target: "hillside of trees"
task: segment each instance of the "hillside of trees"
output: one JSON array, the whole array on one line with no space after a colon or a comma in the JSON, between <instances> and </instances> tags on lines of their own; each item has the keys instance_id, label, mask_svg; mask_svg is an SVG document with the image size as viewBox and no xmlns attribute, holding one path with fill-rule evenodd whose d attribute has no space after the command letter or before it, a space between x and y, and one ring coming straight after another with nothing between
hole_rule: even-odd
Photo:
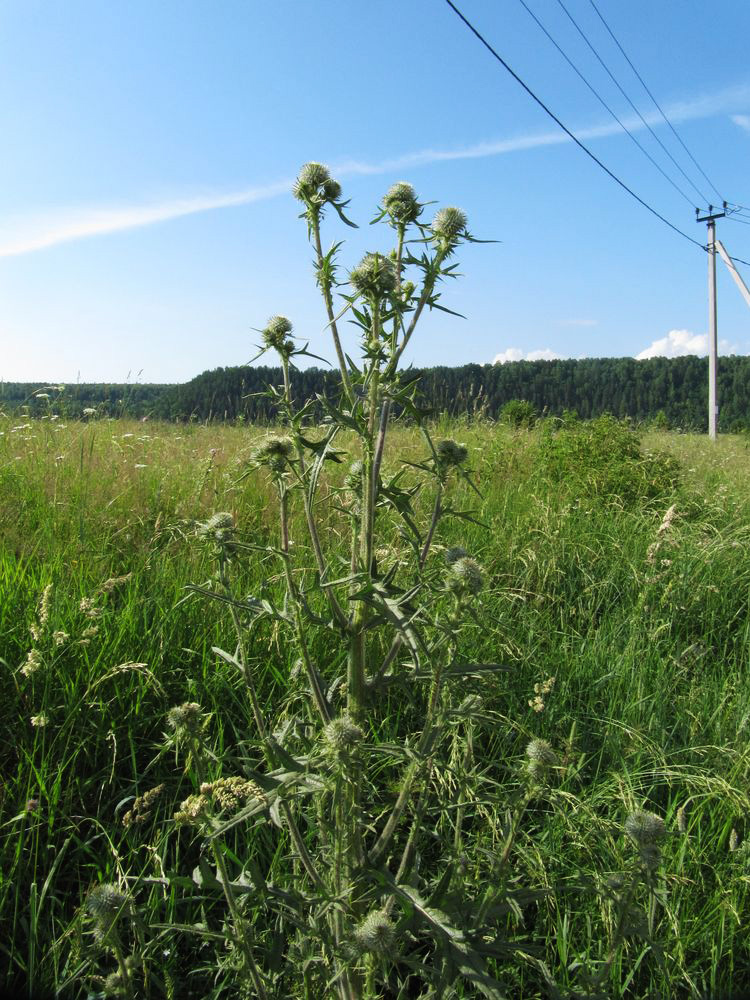
<instances>
[{"instance_id":1,"label":"hillside of trees","mask_svg":"<svg viewBox=\"0 0 750 1000\"><path fill-rule=\"evenodd\" d=\"M524 399L542 413L559 416L565 411L576 411L581 418L591 418L605 412L642 422L661 416L672 427L705 432L707 423L707 359L692 356L673 359L660 358L638 361L631 358L539 361L413 369L404 377L417 380L426 402L437 414L498 416L507 401ZM263 395L266 385L281 382L281 370L267 367L237 367L212 369L181 385L76 385L42 400L35 396L44 386L18 383L0 383L0 409L16 412L25 403L33 415L40 415L52 408L70 417L80 416L85 408L95 408L98 415L150 416L170 420L243 420L255 423L271 422L275 414L272 402ZM718 375L721 431L750 429L750 356L720 357ZM293 393L298 400L337 392L338 379L335 371L314 368L292 372Z\"/></svg>"}]
</instances>

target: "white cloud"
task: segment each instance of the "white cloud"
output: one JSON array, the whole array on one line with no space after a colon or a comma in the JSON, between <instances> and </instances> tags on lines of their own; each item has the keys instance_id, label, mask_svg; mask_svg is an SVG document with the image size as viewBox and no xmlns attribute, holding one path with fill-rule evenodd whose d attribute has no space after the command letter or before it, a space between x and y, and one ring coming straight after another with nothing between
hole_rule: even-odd
<instances>
[{"instance_id":1,"label":"white cloud","mask_svg":"<svg viewBox=\"0 0 750 1000\"><path fill-rule=\"evenodd\" d=\"M731 118L732 121L741 128L747 131L750 131L750 115L740 114L736 115L732 115Z\"/></svg>"},{"instance_id":2,"label":"white cloud","mask_svg":"<svg viewBox=\"0 0 750 1000\"><path fill-rule=\"evenodd\" d=\"M136 228L215 209L245 205L279 196L289 191L292 182L291 178L265 185L232 192L169 200L153 204L102 207L80 206L38 215L5 220L0 228L0 257L17 256L75 240ZM335 176L377 175L442 162L490 157L531 149L564 144L572 141L562 132L557 130L484 142L453 150L425 149L375 163L346 161L332 167ZM671 120L678 123L728 112L740 103L745 107L750 99L750 86L739 86L691 100L669 104L665 110ZM621 134L620 126L613 122L578 130L576 136L583 141ZM644 121L623 119L630 132L645 129ZM653 127L661 124L660 115L645 116L645 121ZM734 120L744 128L745 115L734 115Z\"/></svg>"},{"instance_id":3,"label":"white cloud","mask_svg":"<svg viewBox=\"0 0 750 1000\"><path fill-rule=\"evenodd\" d=\"M654 340L651 345L636 355L636 360L641 360L657 357L673 358L690 355L702 356L708 354L708 334L695 334L691 330L670 330L666 337ZM737 347L722 339L718 345L718 352L724 354L737 353Z\"/></svg>"},{"instance_id":4,"label":"white cloud","mask_svg":"<svg viewBox=\"0 0 750 1000\"><path fill-rule=\"evenodd\" d=\"M534 350L525 352L518 348L510 347L495 356L492 362L494 364L502 364L510 362L515 362L523 360L531 361L544 360L554 360L562 357L548 348Z\"/></svg>"}]
</instances>

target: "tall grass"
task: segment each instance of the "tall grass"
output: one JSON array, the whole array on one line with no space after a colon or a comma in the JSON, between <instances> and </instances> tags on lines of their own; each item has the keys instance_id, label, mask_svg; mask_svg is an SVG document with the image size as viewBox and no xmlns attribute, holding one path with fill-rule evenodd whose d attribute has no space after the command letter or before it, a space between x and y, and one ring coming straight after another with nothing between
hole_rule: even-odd
<instances>
[{"instance_id":1,"label":"tall grass","mask_svg":"<svg viewBox=\"0 0 750 1000\"><path fill-rule=\"evenodd\" d=\"M739 996L750 990L746 918L750 857L744 848L750 789L748 666L750 506L745 440L650 435L644 444L678 457L681 475L666 494L623 501L573 470L551 478L544 460L543 430L514 433L487 423L449 428L468 445L483 497L480 503L462 484L453 488L456 504L472 508L486 527L464 522L449 529L439 543L464 545L480 557L492 579L462 650L465 656L510 667L484 699L493 724L478 723L473 751L489 778L507 783L509 809L528 742L541 737L559 750L563 766L546 796L530 802L512 849L511 878L528 889L526 901L504 919L520 950L496 963L510 997L582 996L588 988L582 972L604 967L618 929L618 904L633 852L621 830L628 812L644 807L664 818L668 829L656 892L635 909L600 989L607 995L646 998ZM269 487L253 477L237 482L254 444L252 431L112 422L78 423L36 422L20 430L7 420L0 423L0 605L2 813L0 819L0 975L23 996L85 997L101 989L112 968L92 934L83 904L93 884L140 878L138 903L150 973L142 987L148 996L207 997L221 993L212 946L190 931L197 923L220 931L221 905L207 883L192 895L179 889L206 870L200 846L184 837L163 838L160 830L193 788L164 745L165 715L176 702L196 701L211 715L211 749L220 759L241 760L252 721L232 668L211 652L232 626L227 612L211 612L185 588L212 575L210 554L193 543L194 526L216 510L232 510L246 540L263 546L274 539ZM259 694L263 706L278 706L296 659L272 626L254 637L253 655L263 660ZM461 761L435 779L489 850L509 820L478 800L460 800ZM274 842L262 829L250 841L236 829L227 848L256 868L274 872ZM50 583L49 617L39 644L41 667L22 675L43 592ZM242 568L241 589L255 593L263 580L282 593L270 561ZM143 823L122 825L137 796L160 784L166 789ZM396 427L393 466L423 454L416 431ZM397 700L390 707L393 739L413 709ZM259 928L266 954L273 955L273 928ZM447 829L445 815L428 817L438 837ZM325 514L332 528L344 530L333 507ZM674 503L674 519L660 535L665 513ZM458 987L460 997L479 995L473 986Z\"/></svg>"}]
</instances>

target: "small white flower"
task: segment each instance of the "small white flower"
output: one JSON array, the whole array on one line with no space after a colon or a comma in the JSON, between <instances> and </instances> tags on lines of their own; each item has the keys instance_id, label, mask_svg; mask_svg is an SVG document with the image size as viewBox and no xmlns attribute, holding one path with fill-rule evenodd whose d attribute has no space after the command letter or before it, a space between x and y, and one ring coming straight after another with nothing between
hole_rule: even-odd
<instances>
[{"instance_id":1,"label":"small white flower","mask_svg":"<svg viewBox=\"0 0 750 1000\"><path fill-rule=\"evenodd\" d=\"M38 728L43 728L47 725L49 721L48 716L44 714L41 714L36 716L32 716L30 720L33 727Z\"/></svg>"}]
</instances>

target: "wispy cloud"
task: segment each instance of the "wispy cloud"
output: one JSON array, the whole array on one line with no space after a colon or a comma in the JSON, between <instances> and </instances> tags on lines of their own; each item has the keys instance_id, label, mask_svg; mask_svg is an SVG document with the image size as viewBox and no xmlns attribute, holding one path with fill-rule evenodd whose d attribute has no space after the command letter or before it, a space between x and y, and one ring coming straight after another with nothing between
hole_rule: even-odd
<instances>
[{"instance_id":1,"label":"wispy cloud","mask_svg":"<svg viewBox=\"0 0 750 1000\"><path fill-rule=\"evenodd\" d=\"M202 212L245 205L274 198L288 191L292 183L292 177L264 185L231 192L176 199L150 204L102 207L81 206L7 220L0 227L0 257L11 257L30 253L71 241L142 227ZM426 149L373 163L348 160L333 166L332 171L339 178L390 173L444 162L485 158L564 144L572 141L561 131L547 131L483 142L456 149ZM739 86L710 95L669 105L665 110L672 121L678 123L729 112L740 105L746 106L750 99L750 86ZM576 136L583 142L621 134L620 126L614 122L577 130ZM631 132L643 129L644 123L635 118L623 120ZM750 116L736 114L731 117L741 127L750 127ZM652 127L661 124L661 118L655 114L644 118Z\"/></svg>"},{"instance_id":2,"label":"wispy cloud","mask_svg":"<svg viewBox=\"0 0 750 1000\"><path fill-rule=\"evenodd\" d=\"M731 120L737 125L744 130L750 132L750 115L742 114L731 115Z\"/></svg>"},{"instance_id":3,"label":"wispy cloud","mask_svg":"<svg viewBox=\"0 0 750 1000\"><path fill-rule=\"evenodd\" d=\"M702 356L708 354L708 334L696 334L691 331L683 329L669 331L665 337L654 340L649 346L636 355L636 360L643 360L656 357L674 358L691 355ZM737 353L737 347L722 339L718 345L719 352L723 354L730 354Z\"/></svg>"},{"instance_id":4,"label":"wispy cloud","mask_svg":"<svg viewBox=\"0 0 750 1000\"><path fill-rule=\"evenodd\" d=\"M598 320L585 318L575 318L561 321L560 325L564 327L585 328L590 328L598 325Z\"/></svg>"}]
</instances>

